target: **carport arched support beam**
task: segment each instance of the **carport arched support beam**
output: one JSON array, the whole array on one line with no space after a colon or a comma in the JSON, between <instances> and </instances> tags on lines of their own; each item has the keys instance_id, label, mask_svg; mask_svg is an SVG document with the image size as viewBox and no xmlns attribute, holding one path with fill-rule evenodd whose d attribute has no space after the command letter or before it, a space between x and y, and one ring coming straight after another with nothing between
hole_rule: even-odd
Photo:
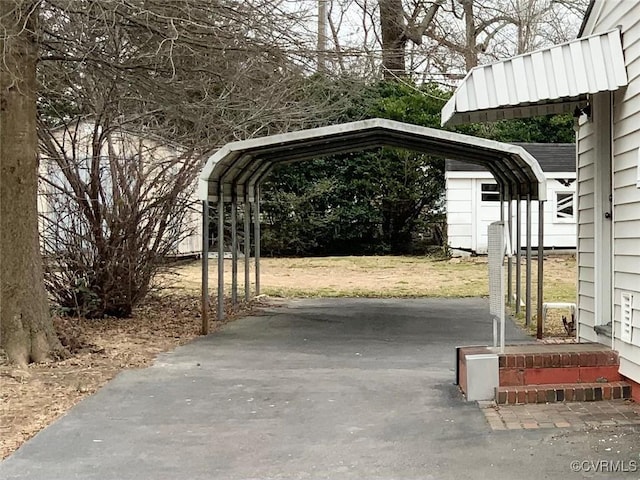
<instances>
[{"instance_id":1,"label":"carport arched support beam","mask_svg":"<svg viewBox=\"0 0 640 480\"><path fill-rule=\"evenodd\" d=\"M228 196L233 183L246 184L248 179L266 163L279 163L303 161L328 154L345 153L376 147L400 147L431 155L447 157L483 165L510 186L512 199L516 191L522 195L531 194L533 199L546 200L546 178L537 161L522 147L437 129L422 127L384 119L369 119L360 121L229 143L209 157L202 171L199 192L200 198L216 202L220 183L224 185L223 192Z\"/></svg>"}]
</instances>

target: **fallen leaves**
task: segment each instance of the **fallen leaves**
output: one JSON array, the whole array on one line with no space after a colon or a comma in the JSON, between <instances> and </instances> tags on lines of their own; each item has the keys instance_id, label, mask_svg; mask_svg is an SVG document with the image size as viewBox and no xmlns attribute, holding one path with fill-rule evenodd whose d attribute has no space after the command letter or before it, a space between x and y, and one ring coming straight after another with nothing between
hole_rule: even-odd
<instances>
[{"instance_id":1,"label":"fallen leaves","mask_svg":"<svg viewBox=\"0 0 640 480\"><path fill-rule=\"evenodd\" d=\"M188 294L152 295L135 311L132 318L124 319L110 318L94 319L55 317L54 321L59 337L72 356L63 360L31 365L26 369L20 369L8 364L4 358L0 357L0 458L6 458L23 443L87 396L94 393L123 369L140 368L150 365L158 354L170 350L191 340L200 334L201 325L199 297ZM261 302L255 302L234 308L227 304L225 309L229 320L248 313ZM211 331L220 325L214 322ZM215 319L215 310L209 316Z\"/></svg>"}]
</instances>

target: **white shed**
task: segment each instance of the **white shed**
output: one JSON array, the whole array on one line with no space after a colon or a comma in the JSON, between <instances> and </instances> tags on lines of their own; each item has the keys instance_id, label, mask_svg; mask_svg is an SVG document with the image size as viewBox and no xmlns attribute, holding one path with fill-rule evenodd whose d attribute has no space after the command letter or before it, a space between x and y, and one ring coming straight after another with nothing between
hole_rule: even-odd
<instances>
[{"instance_id":1,"label":"white shed","mask_svg":"<svg viewBox=\"0 0 640 480\"><path fill-rule=\"evenodd\" d=\"M89 120L79 120L53 130L51 147L55 150L57 155L64 155L82 176L88 176L94 147L93 142L95 138L99 138L100 179L109 184L110 172L109 156L114 156L126 163L140 162L145 166L152 166L157 170L173 168L180 164L184 148L150 136L143 138L136 134L121 129L96 136L95 124ZM38 209L41 216L40 227L41 241L45 242L53 227L57 229L57 235L71 227L60 224L61 220L53 211L56 207L56 196L60 196L60 189L68 184L57 163L48 156L42 147L39 169L40 178L38 200ZM172 256L199 255L201 250L202 224L201 220L202 208L193 191L191 200L187 199L188 206L179 226L175 228L168 228L164 239L173 243ZM103 201L110 201L110 185L103 184L102 188L104 197ZM145 199L152 199L156 193L154 186L150 185L146 190ZM149 181L153 181L154 177L150 176Z\"/></svg>"},{"instance_id":2,"label":"white shed","mask_svg":"<svg viewBox=\"0 0 640 480\"><path fill-rule=\"evenodd\" d=\"M452 249L481 254L487 254L488 237L487 233L489 224L500 219L500 195L498 186L492 174L480 165L449 159L445 163L447 228L448 245ZM575 190L575 144L515 143L524 148L537 159L547 178L547 201L545 205L544 246L548 249L576 249ZM532 217L533 230L538 231L537 210ZM522 232L521 245L525 245L526 241L523 227ZM537 247L537 236L532 242L533 247ZM512 245L516 244L514 231Z\"/></svg>"},{"instance_id":3,"label":"white shed","mask_svg":"<svg viewBox=\"0 0 640 480\"><path fill-rule=\"evenodd\" d=\"M443 123L449 125L571 111L576 119L577 140L578 320L577 336L580 340L600 342L617 351L620 357L620 373L632 383L632 396L640 401L640 2L619 0L591 0L578 40L472 69L442 111Z\"/></svg>"}]
</instances>

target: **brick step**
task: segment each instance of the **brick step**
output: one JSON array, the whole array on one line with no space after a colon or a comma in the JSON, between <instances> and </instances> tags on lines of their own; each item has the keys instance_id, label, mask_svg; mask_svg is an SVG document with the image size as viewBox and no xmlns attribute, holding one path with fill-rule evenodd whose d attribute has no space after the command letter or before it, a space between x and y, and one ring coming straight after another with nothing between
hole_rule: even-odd
<instances>
[{"instance_id":1,"label":"brick step","mask_svg":"<svg viewBox=\"0 0 640 480\"><path fill-rule=\"evenodd\" d=\"M496 396L495 400L497 404L515 404L596 401L622 398L626 399L631 397L631 386L625 382L609 382L605 383L568 383L537 385L511 386L501 386L496 388Z\"/></svg>"},{"instance_id":2,"label":"brick step","mask_svg":"<svg viewBox=\"0 0 640 480\"><path fill-rule=\"evenodd\" d=\"M587 367L619 365L619 360L617 352L607 349L592 349L594 350L576 351L547 351L511 353L499 354L499 367L514 368L551 368L574 367Z\"/></svg>"},{"instance_id":3,"label":"brick step","mask_svg":"<svg viewBox=\"0 0 640 480\"><path fill-rule=\"evenodd\" d=\"M529 368L503 367L499 368L499 386L514 386L558 384L609 382L623 381L623 377L619 373L619 367L616 363L615 365L597 366L572 366L537 368Z\"/></svg>"}]
</instances>

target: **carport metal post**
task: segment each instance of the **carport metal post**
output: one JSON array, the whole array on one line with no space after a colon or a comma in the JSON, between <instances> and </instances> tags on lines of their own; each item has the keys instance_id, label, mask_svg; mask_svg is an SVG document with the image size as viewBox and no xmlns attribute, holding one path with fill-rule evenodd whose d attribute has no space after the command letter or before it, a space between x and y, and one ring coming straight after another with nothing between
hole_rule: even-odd
<instances>
[{"instance_id":1,"label":"carport metal post","mask_svg":"<svg viewBox=\"0 0 640 480\"><path fill-rule=\"evenodd\" d=\"M531 197L531 193L528 193L526 200L526 236L527 240L526 251L526 286L525 324L528 328L531 324L532 313L531 310L532 282L532 273L531 269L532 257L532 220Z\"/></svg>"},{"instance_id":2,"label":"carport metal post","mask_svg":"<svg viewBox=\"0 0 640 480\"><path fill-rule=\"evenodd\" d=\"M201 304L202 310L201 314L202 318L202 327L201 331L202 335L207 335L209 332L209 302L208 279L209 268L208 267L209 245L209 204L208 200L203 200L202 203L202 281L202 299Z\"/></svg>"},{"instance_id":3,"label":"carport metal post","mask_svg":"<svg viewBox=\"0 0 640 480\"><path fill-rule=\"evenodd\" d=\"M260 225L260 184L271 171L273 167L273 163L268 163L266 166L261 168L247 179L247 185L253 184L254 192L254 206L253 211L254 217L254 241L255 271L255 294L256 296L260 295L260 242L261 238Z\"/></svg>"},{"instance_id":4,"label":"carport metal post","mask_svg":"<svg viewBox=\"0 0 640 480\"><path fill-rule=\"evenodd\" d=\"M512 223L513 218L512 205L513 203L511 195L512 194L511 189L507 187L508 210L507 215L507 226L509 237L509 246L510 250L507 259L507 296L509 306L512 302L513 289L512 280L513 282L512 273L512 256L513 250L512 243L513 239L512 228Z\"/></svg>"},{"instance_id":5,"label":"carport metal post","mask_svg":"<svg viewBox=\"0 0 640 480\"><path fill-rule=\"evenodd\" d=\"M218 286L217 319L221 322L224 318L224 196L224 189L222 179L220 179L219 183L217 209L218 213L218 263Z\"/></svg>"},{"instance_id":6,"label":"carport metal post","mask_svg":"<svg viewBox=\"0 0 640 480\"><path fill-rule=\"evenodd\" d=\"M237 253L238 249L237 228L237 211L238 207L237 202L237 193L235 182L232 187L231 212L231 238L232 260L232 305L236 306L238 302L238 257Z\"/></svg>"},{"instance_id":7,"label":"carport metal post","mask_svg":"<svg viewBox=\"0 0 640 480\"><path fill-rule=\"evenodd\" d=\"M521 210L521 198L519 193L516 200L516 287L516 301L515 310L516 314L519 314L521 310L521 236L522 235L521 228L522 219Z\"/></svg>"},{"instance_id":8,"label":"carport metal post","mask_svg":"<svg viewBox=\"0 0 640 480\"><path fill-rule=\"evenodd\" d=\"M538 203L539 210L538 223L538 251L537 255L538 265L537 304L537 338L542 340L543 334L543 319L542 315L543 311L543 301L544 287L543 289L544 279L544 202L539 200Z\"/></svg>"},{"instance_id":9,"label":"carport metal post","mask_svg":"<svg viewBox=\"0 0 640 480\"><path fill-rule=\"evenodd\" d=\"M500 221L504 230L505 226L504 223L505 217L505 199L507 195L506 192L507 186L501 183L500 188ZM502 290L501 294L503 305L504 303L504 283L502 285ZM503 253L502 259L504 260L504 248L502 253ZM504 270L502 269L502 275L504 274Z\"/></svg>"},{"instance_id":10,"label":"carport metal post","mask_svg":"<svg viewBox=\"0 0 640 480\"><path fill-rule=\"evenodd\" d=\"M255 260L255 295L260 296L260 234L261 236L260 227L260 186L256 184L255 188L254 211L254 226Z\"/></svg>"},{"instance_id":11,"label":"carport metal post","mask_svg":"<svg viewBox=\"0 0 640 480\"><path fill-rule=\"evenodd\" d=\"M251 255L250 238L250 220L251 206L249 200L249 195L247 185L244 185L244 226L243 230L244 234L244 275L245 301L249 302L251 293L250 276L250 259Z\"/></svg>"}]
</instances>

